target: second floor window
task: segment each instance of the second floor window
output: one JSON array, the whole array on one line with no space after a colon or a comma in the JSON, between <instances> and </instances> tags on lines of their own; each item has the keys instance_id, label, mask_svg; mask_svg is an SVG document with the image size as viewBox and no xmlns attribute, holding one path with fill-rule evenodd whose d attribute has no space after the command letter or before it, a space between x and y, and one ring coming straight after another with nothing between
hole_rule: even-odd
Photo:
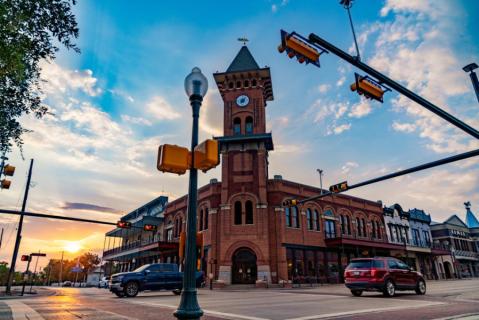
<instances>
[{"instance_id":1,"label":"second floor window","mask_svg":"<svg viewBox=\"0 0 479 320\"><path fill-rule=\"evenodd\" d=\"M314 210L313 217L313 226L316 231L320 231L320 224L321 222L319 212L316 210Z\"/></svg>"},{"instance_id":2,"label":"second floor window","mask_svg":"<svg viewBox=\"0 0 479 320\"><path fill-rule=\"evenodd\" d=\"M234 135L240 135L241 133L241 119L239 118L235 118L233 122L233 131Z\"/></svg>"},{"instance_id":3,"label":"second floor window","mask_svg":"<svg viewBox=\"0 0 479 320\"><path fill-rule=\"evenodd\" d=\"M291 211L289 207L286 207L285 210L285 221L286 227L290 227L292 226L291 219Z\"/></svg>"},{"instance_id":4,"label":"second floor window","mask_svg":"<svg viewBox=\"0 0 479 320\"><path fill-rule=\"evenodd\" d=\"M253 132L253 118L251 117L247 117L245 121L245 128L246 134L252 134Z\"/></svg>"},{"instance_id":5,"label":"second floor window","mask_svg":"<svg viewBox=\"0 0 479 320\"><path fill-rule=\"evenodd\" d=\"M307 221L307 226L308 230L313 230L313 216L311 211L312 210L308 208L306 211Z\"/></svg>"},{"instance_id":6,"label":"second floor window","mask_svg":"<svg viewBox=\"0 0 479 320\"><path fill-rule=\"evenodd\" d=\"M245 223L248 224L253 224L253 205L252 201L248 200L245 205Z\"/></svg>"},{"instance_id":7,"label":"second floor window","mask_svg":"<svg viewBox=\"0 0 479 320\"><path fill-rule=\"evenodd\" d=\"M235 225L239 225L242 224L242 205L240 201L236 201L234 205L234 223Z\"/></svg>"},{"instance_id":8,"label":"second floor window","mask_svg":"<svg viewBox=\"0 0 479 320\"><path fill-rule=\"evenodd\" d=\"M335 228L335 222L332 220L327 219L326 221L325 219L325 237L328 238L334 238L336 237Z\"/></svg>"},{"instance_id":9,"label":"second floor window","mask_svg":"<svg viewBox=\"0 0 479 320\"><path fill-rule=\"evenodd\" d=\"M298 209L297 207L292 207L291 209L292 227L295 228L300 228L300 222L299 218Z\"/></svg>"}]
</instances>

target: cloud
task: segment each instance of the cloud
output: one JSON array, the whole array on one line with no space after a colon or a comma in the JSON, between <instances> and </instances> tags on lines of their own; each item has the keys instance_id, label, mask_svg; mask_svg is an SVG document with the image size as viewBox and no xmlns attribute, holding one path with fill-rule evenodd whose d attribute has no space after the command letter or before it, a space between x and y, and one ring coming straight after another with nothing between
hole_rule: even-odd
<instances>
[{"instance_id":1,"label":"cloud","mask_svg":"<svg viewBox=\"0 0 479 320\"><path fill-rule=\"evenodd\" d=\"M272 12L275 13L277 12L278 8L276 4L273 4L271 7Z\"/></svg>"},{"instance_id":2,"label":"cloud","mask_svg":"<svg viewBox=\"0 0 479 320\"><path fill-rule=\"evenodd\" d=\"M338 86L338 87L343 85L345 82L346 78L345 76L341 76L339 80L336 82L336 86Z\"/></svg>"},{"instance_id":3,"label":"cloud","mask_svg":"<svg viewBox=\"0 0 479 320\"><path fill-rule=\"evenodd\" d=\"M341 171L343 174L347 174L354 168L360 167L359 166L359 164L355 162L349 161L350 162L346 162L346 164L342 166Z\"/></svg>"},{"instance_id":4,"label":"cloud","mask_svg":"<svg viewBox=\"0 0 479 320\"><path fill-rule=\"evenodd\" d=\"M331 87L331 85L329 84L322 84L318 86L318 90L320 93L324 93L328 92Z\"/></svg>"},{"instance_id":5,"label":"cloud","mask_svg":"<svg viewBox=\"0 0 479 320\"><path fill-rule=\"evenodd\" d=\"M112 94L123 98L131 103L133 103L135 101L133 97L127 93L121 90L117 89L112 89L108 91Z\"/></svg>"},{"instance_id":6,"label":"cloud","mask_svg":"<svg viewBox=\"0 0 479 320\"><path fill-rule=\"evenodd\" d=\"M41 74L41 78L47 82L42 83L42 89L45 93L50 94L59 92L64 93L70 90L71 91L80 90L90 96L97 96L103 91L97 87L97 78L93 77L93 72L88 69L82 71L74 70L69 70L61 67L56 63L52 61L43 60L40 62Z\"/></svg>"},{"instance_id":7,"label":"cloud","mask_svg":"<svg viewBox=\"0 0 479 320\"><path fill-rule=\"evenodd\" d=\"M153 125L152 124L152 122L147 119L140 117L134 117L127 115L121 115L121 119L126 122L134 124L149 126Z\"/></svg>"},{"instance_id":8,"label":"cloud","mask_svg":"<svg viewBox=\"0 0 479 320\"><path fill-rule=\"evenodd\" d=\"M174 120L180 118L181 114L179 112L175 111L173 107L166 101L166 99L160 96L154 96L146 105L147 112L159 120Z\"/></svg>"},{"instance_id":9,"label":"cloud","mask_svg":"<svg viewBox=\"0 0 479 320\"><path fill-rule=\"evenodd\" d=\"M351 107L351 112L347 115L350 117L361 118L371 113L372 109L369 101L363 98L362 97L360 102L355 104Z\"/></svg>"},{"instance_id":10,"label":"cloud","mask_svg":"<svg viewBox=\"0 0 479 320\"><path fill-rule=\"evenodd\" d=\"M328 134L333 134L338 135L344 132L345 131L349 130L351 127L351 123L346 123L348 124L337 125L339 126L333 126L332 129L328 130Z\"/></svg>"},{"instance_id":11,"label":"cloud","mask_svg":"<svg viewBox=\"0 0 479 320\"><path fill-rule=\"evenodd\" d=\"M122 213L123 211L108 207L100 206L94 204L84 203L69 202L65 202L63 206L60 207L60 209L69 210L79 210L94 211L112 213Z\"/></svg>"},{"instance_id":12,"label":"cloud","mask_svg":"<svg viewBox=\"0 0 479 320\"><path fill-rule=\"evenodd\" d=\"M405 132L410 133L416 130L416 125L411 123L402 123L395 121L394 123L393 121L392 128L396 131Z\"/></svg>"}]
</instances>

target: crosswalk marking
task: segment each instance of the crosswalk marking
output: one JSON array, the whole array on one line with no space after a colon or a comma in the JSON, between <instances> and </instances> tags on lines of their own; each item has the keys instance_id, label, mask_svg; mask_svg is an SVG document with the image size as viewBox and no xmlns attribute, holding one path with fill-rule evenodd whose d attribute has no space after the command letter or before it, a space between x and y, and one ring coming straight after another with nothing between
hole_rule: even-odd
<instances>
[{"instance_id":1,"label":"crosswalk marking","mask_svg":"<svg viewBox=\"0 0 479 320\"><path fill-rule=\"evenodd\" d=\"M13 320L44 320L44 318L36 311L27 305L19 301L13 300L6 300L5 303L10 307L12 315Z\"/></svg>"}]
</instances>

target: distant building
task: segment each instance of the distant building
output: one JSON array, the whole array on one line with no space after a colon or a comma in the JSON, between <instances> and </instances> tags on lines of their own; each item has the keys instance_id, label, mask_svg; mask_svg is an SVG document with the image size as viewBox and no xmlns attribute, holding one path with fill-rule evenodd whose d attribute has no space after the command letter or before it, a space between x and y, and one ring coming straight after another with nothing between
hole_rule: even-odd
<instances>
[{"instance_id":1,"label":"distant building","mask_svg":"<svg viewBox=\"0 0 479 320\"><path fill-rule=\"evenodd\" d=\"M452 277L451 273L460 278L469 277L479 277L479 256L477 244L478 241L479 229L476 225L477 219L471 211L470 204L466 206L466 220L469 224L464 223L457 215L453 215L448 219L442 223L433 223L431 226L432 235L435 242L441 246L450 247L452 254L452 263L453 267L449 266L449 261L444 261L444 266L446 277Z\"/></svg>"}]
</instances>

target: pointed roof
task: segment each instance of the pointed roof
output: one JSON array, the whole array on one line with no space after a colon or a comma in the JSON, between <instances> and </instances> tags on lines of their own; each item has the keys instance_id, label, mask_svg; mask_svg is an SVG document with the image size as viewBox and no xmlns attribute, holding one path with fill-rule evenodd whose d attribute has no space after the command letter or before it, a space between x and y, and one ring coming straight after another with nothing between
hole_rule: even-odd
<instances>
[{"instance_id":1,"label":"pointed roof","mask_svg":"<svg viewBox=\"0 0 479 320\"><path fill-rule=\"evenodd\" d=\"M447 219L444 223L467 228L467 226L458 216L454 214L455 215L453 215Z\"/></svg>"},{"instance_id":2,"label":"pointed roof","mask_svg":"<svg viewBox=\"0 0 479 320\"><path fill-rule=\"evenodd\" d=\"M248 46L242 46L242 47L228 68L226 72L235 72L253 70L260 69L259 65L256 62L254 58L251 53L247 47Z\"/></svg>"},{"instance_id":3,"label":"pointed roof","mask_svg":"<svg viewBox=\"0 0 479 320\"><path fill-rule=\"evenodd\" d=\"M470 228L478 228L479 226L479 222L475 215L474 214L470 209L469 207L466 207L467 212L466 215L466 225Z\"/></svg>"}]
</instances>

